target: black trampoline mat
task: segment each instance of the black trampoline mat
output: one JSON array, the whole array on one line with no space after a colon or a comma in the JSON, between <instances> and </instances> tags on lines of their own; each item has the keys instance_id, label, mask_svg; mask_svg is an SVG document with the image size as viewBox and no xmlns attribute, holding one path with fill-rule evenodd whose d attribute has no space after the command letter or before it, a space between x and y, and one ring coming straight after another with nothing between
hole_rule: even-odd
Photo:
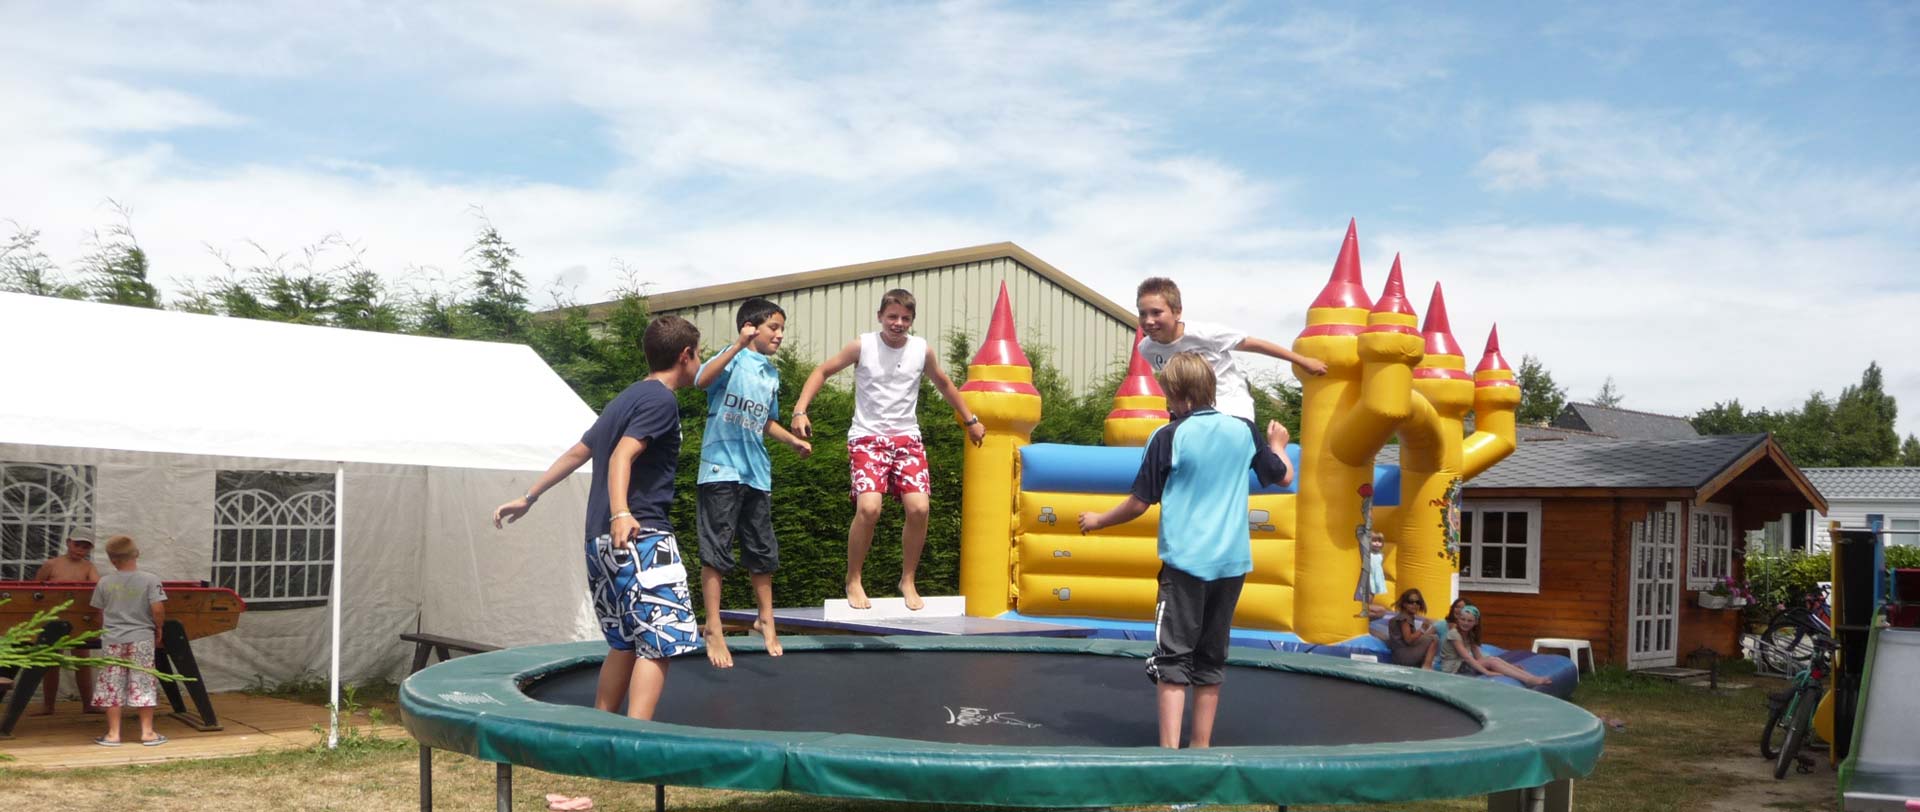
<instances>
[{"instance_id":1,"label":"black trampoline mat","mask_svg":"<svg viewBox=\"0 0 1920 812\"><path fill-rule=\"evenodd\" d=\"M775 659L756 652L736 652L734 669L716 670L695 655L674 660L656 721L721 729L848 733L948 743L1009 746L1154 746L1158 739L1153 688L1139 659L1088 654L1046 653L837 650L792 652ZM1213 742L1214 746L1329 745L1445 739L1479 733L1480 722L1454 706L1413 693L1339 678L1246 667L1228 667ZM541 701L591 707L598 663L549 675L528 687L528 694Z\"/></svg>"}]
</instances>

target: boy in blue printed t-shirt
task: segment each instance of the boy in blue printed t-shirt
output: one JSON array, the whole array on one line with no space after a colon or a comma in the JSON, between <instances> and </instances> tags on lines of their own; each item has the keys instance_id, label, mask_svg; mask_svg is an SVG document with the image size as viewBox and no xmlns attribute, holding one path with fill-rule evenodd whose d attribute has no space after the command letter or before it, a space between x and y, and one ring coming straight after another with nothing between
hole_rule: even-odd
<instances>
[{"instance_id":1,"label":"boy in blue printed t-shirt","mask_svg":"<svg viewBox=\"0 0 1920 812\"><path fill-rule=\"evenodd\" d=\"M1159 372L1173 421L1152 434L1128 498L1104 514L1082 513L1078 518L1083 533L1131 521L1156 503L1161 504L1157 553L1162 560L1156 609L1156 647L1147 661L1148 677L1158 686L1156 701L1161 747L1178 748L1188 685L1192 687L1194 712L1190 747L1210 748L1235 607L1246 575L1253 568L1248 520L1248 467L1267 485L1291 483L1294 474L1286 454L1288 431L1271 420L1263 440L1251 421L1214 410L1216 383L1210 363L1197 353L1181 352L1172 356Z\"/></svg>"},{"instance_id":2,"label":"boy in blue printed t-shirt","mask_svg":"<svg viewBox=\"0 0 1920 812\"><path fill-rule=\"evenodd\" d=\"M783 341L786 314L772 301L755 297L744 302L735 314L738 334L732 345L702 365L694 383L708 394L708 413L698 472L698 542L706 622L703 631L710 663L719 668L732 667L732 657L724 639L719 613L722 578L735 569L733 540L741 539L742 559L750 576L758 615L753 627L762 634L770 657L783 654L773 623L772 576L778 565L778 547L770 516L771 462L763 438L768 435L794 449L803 459L811 453L810 443L793 435L778 423L779 372L771 360Z\"/></svg>"},{"instance_id":3,"label":"boy in blue printed t-shirt","mask_svg":"<svg viewBox=\"0 0 1920 812\"><path fill-rule=\"evenodd\" d=\"M493 516L496 527L525 515L539 496L588 462L593 462L585 525L585 553L589 594L609 651L600 671L595 698L596 709L615 713L624 698L628 717L651 720L663 690L670 658L700 648L685 569L670 518L681 437L675 390L693 383L698 370L699 329L681 317L657 316L646 326L641 343L651 373L616 396L576 444L563 453L523 496L498 507Z\"/></svg>"}]
</instances>

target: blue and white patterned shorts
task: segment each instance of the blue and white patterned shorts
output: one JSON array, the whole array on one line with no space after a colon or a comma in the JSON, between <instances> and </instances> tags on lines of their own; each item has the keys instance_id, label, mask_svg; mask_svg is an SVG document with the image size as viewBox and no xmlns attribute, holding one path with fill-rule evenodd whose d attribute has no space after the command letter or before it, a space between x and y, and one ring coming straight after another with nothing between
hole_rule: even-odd
<instances>
[{"instance_id":1,"label":"blue and white patterned shorts","mask_svg":"<svg viewBox=\"0 0 1920 812\"><path fill-rule=\"evenodd\" d=\"M691 604L686 571L674 535L644 528L641 535L625 549L613 547L609 534L587 541L585 549L589 589L597 618L608 646L648 659L660 659L694 651L702 647Z\"/></svg>"}]
</instances>

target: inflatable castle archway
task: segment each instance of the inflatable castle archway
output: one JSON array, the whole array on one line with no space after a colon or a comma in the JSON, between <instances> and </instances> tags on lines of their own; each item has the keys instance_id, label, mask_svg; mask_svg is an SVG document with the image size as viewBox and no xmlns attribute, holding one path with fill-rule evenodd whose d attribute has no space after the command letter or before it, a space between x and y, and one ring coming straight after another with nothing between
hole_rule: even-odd
<instances>
[{"instance_id":1,"label":"inflatable castle archway","mask_svg":"<svg viewBox=\"0 0 1920 812\"><path fill-rule=\"evenodd\" d=\"M1390 593L1417 586L1439 613L1456 593L1460 486L1513 451L1519 391L1498 346L1497 329L1490 332L1484 355L1471 376L1450 327L1440 287L1435 284L1423 326L1407 298L1398 256L1377 301L1363 287L1355 226L1351 222L1330 279L1309 310L1294 351L1327 362L1326 376L1303 376L1303 409L1299 442L1289 449L1297 474L1289 488L1263 488L1253 480L1248 516L1255 558L1234 619L1238 627L1290 631L1308 643L1337 643L1367 633L1353 596L1361 564L1358 534L1365 509L1388 541L1386 565ZM1068 616L1150 621L1156 596L1158 508L1130 522L1083 537L1075 521L1081 511L1104 511L1125 497L1152 432L1168 421L1165 399L1136 349L1105 426L1106 447L1029 443L1043 409L1029 362L1018 344L1004 283L984 342L969 365L963 397L988 430L982 445L965 449L960 587L970 616ZM1374 465L1375 455L1394 436L1400 443L1400 465ZM1471 409L1476 431L1467 436L1463 421Z\"/></svg>"}]
</instances>

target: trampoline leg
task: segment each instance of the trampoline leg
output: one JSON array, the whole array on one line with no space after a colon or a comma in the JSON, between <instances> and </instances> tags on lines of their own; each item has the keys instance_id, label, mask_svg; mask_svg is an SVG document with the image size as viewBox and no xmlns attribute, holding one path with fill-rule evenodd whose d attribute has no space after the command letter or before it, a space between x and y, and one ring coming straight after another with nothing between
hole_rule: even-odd
<instances>
[{"instance_id":1,"label":"trampoline leg","mask_svg":"<svg viewBox=\"0 0 1920 812\"><path fill-rule=\"evenodd\" d=\"M423 745L420 749L419 776L419 796L421 812L431 812L433 806L432 793L432 771L431 748Z\"/></svg>"},{"instance_id":2,"label":"trampoline leg","mask_svg":"<svg viewBox=\"0 0 1920 812\"><path fill-rule=\"evenodd\" d=\"M496 764L496 806L498 812L511 812L512 802L512 764L504 762Z\"/></svg>"},{"instance_id":3,"label":"trampoline leg","mask_svg":"<svg viewBox=\"0 0 1920 812\"><path fill-rule=\"evenodd\" d=\"M655 806L656 812L663 812L666 808L666 787L662 784L655 784Z\"/></svg>"},{"instance_id":4,"label":"trampoline leg","mask_svg":"<svg viewBox=\"0 0 1920 812\"><path fill-rule=\"evenodd\" d=\"M1558 780L1542 786L1498 792L1487 796L1487 808L1489 812L1572 812L1572 780Z\"/></svg>"}]
</instances>

